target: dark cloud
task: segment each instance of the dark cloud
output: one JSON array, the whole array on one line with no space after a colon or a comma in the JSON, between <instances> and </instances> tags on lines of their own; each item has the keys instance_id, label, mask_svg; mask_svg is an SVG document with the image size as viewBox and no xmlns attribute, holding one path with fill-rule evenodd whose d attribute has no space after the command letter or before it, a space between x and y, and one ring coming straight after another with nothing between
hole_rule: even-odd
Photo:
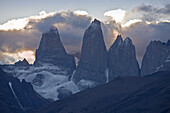
<instances>
[{"instance_id":1,"label":"dark cloud","mask_svg":"<svg viewBox=\"0 0 170 113\"><path fill-rule=\"evenodd\" d=\"M147 46L149 44L151 40L159 40L165 42L169 39L170 39L170 23L166 22L161 22L157 24L156 23L150 24L146 24L145 22L141 22L136 24L130 26L130 27L127 28L122 31L124 37L128 37L127 36L132 38L133 42L135 45L137 53L137 57L139 61L141 61Z\"/></svg>"},{"instance_id":2,"label":"dark cloud","mask_svg":"<svg viewBox=\"0 0 170 113\"><path fill-rule=\"evenodd\" d=\"M139 11L148 12L154 12L158 10L159 9L155 8L151 5L146 5L144 4L139 6L135 8L134 7L134 11L138 11L139 13Z\"/></svg>"},{"instance_id":3,"label":"dark cloud","mask_svg":"<svg viewBox=\"0 0 170 113\"><path fill-rule=\"evenodd\" d=\"M152 5L147 5L143 4L141 5L136 7L132 9L133 13L140 13L141 19L147 21L159 21L161 19L170 19L170 4L167 4L161 8L160 7L156 7Z\"/></svg>"},{"instance_id":4,"label":"dark cloud","mask_svg":"<svg viewBox=\"0 0 170 113\"><path fill-rule=\"evenodd\" d=\"M166 4L164 8L161 8L158 12L170 15L170 4Z\"/></svg>"},{"instance_id":5,"label":"dark cloud","mask_svg":"<svg viewBox=\"0 0 170 113\"><path fill-rule=\"evenodd\" d=\"M24 30L20 30L18 31L0 31L0 51L7 52L14 52L18 50L19 49L33 49L37 48L37 42L39 41L40 37L40 33L36 31Z\"/></svg>"}]
</instances>

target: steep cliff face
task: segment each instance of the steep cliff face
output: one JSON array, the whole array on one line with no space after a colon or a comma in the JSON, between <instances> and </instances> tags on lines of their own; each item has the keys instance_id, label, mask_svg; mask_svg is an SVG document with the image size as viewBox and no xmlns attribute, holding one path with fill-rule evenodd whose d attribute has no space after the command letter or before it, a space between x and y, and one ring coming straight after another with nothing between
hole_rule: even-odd
<instances>
[{"instance_id":1,"label":"steep cliff face","mask_svg":"<svg viewBox=\"0 0 170 113\"><path fill-rule=\"evenodd\" d=\"M127 37L123 42L121 35L118 35L117 38L113 44L110 48L108 53L108 57L109 73L109 80L111 80L117 76L139 76L139 67L138 63L136 59L136 55L135 48L133 44L131 39Z\"/></svg>"},{"instance_id":2,"label":"steep cliff face","mask_svg":"<svg viewBox=\"0 0 170 113\"><path fill-rule=\"evenodd\" d=\"M100 21L99 21L95 19L91 24L90 27L86 30L84 35L83 40L82 48L80 61L77 69L75 73L73 78L75 82L79 84L79 85L84 87L83 85L83 81L89 81L89 83L93 83L90 85L93 86L104 83L106 80L105 74L105 70L107 66L107 52L103 37L102 31L101 29L101 25Z\"/></svg>"},{"instance_id":3,"label":"steep cliff face","mask_svg":"<svg viewBox=\"0 0 170 113\"><path fill-rule=\"evenodd\" d=\"M74 57L70 56L72 55L67 54L61 41L60 38L57 28L53 27L52 27L49 32L45 33L42 34L42 36L39 47L36 51L36 59L34 63L36 65L51 64L55 65L69 68L74 69L75 67L75 62Z\"/></svg>"},{"instance_id":4,"label":"steep cliff face","mask_svg":"<svg viewBox=\"0 0 170 113\"><path fill-rule=\"evenodd\" d=\"M144 76L148 74L151 74L158 71L166 71L170 70L170 42L168 39L167 43L163 43L160 41L151 41L147 48L144 56L142 61L141 72L141 76Z\"/></svg>"}]
</instances>

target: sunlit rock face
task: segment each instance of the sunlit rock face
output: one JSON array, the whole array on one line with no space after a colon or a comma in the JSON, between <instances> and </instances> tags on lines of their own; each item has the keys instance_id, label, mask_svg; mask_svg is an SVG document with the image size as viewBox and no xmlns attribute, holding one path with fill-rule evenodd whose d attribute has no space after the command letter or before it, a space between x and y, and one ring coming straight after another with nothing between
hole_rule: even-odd
<instances>
[{"instance_id":1,"label":"sunlit rock face","mask_svg":"<svg viewBox=\"0 0 170 113\"><path fill-rule=\"evenodd\" d=\"M36 65L51 64L55 65L69 68L74 69L75 67L75 62L74 57L70 56L72 55L67 54L61 41L60 38L57 28L53 27L48 31L50 32L43 33L42 36L39 47L36 51L36 59L34 63Z\"/></svg>"},{"instance_id":2,"label":"sunlit rock face","mask_svg":"<svg viewBox=\"0 0 170 113\"><path fill-rule=\"evenodd\" d=\"M141 72L141 76L145 76L146 75L151 74L158 71L169 71L170 69L170 40L168 40L167 43L163 43L160 41L151 41L147 48L144 56L142 61Z\"/></svg>"},{"instance_id":3,"label":"sunlit rock face","mask_svg":"<svg viewBox=\"0 0 170 113\"><path fill-rule=\"evenodd\" d=\"M102 32L101 27L101 22L95 19L91 24L87 30L85 32L83 39L82 49L81 56L78 67L75 73L73 78L75 82L84 88L88 88L89 87L98 85L104 83L106 80L105 74L105 70L107 66L107 54L106 47L104 41ZM81 81L85 81L87 82L84 84L81 84L85 82L78 83ZM89 84L85 84L88 83L90 84L88 85Z\"/></svg>"},{"instance_id":4,"label":"sunlit rock face","mask_svg":"<svg viewBox=\"0 0 170 113\"><path fill-rule=\"evenodd\" d=\"M123 42L121 35L118 35L117 38L113 44L110 48L108 53L108 57L109 73L109 80L111 80L117 76L139 76L139 66L137 61L136 58L135 46L133 44L131 39L127 37Z\"/></svg>"}]
</instances>

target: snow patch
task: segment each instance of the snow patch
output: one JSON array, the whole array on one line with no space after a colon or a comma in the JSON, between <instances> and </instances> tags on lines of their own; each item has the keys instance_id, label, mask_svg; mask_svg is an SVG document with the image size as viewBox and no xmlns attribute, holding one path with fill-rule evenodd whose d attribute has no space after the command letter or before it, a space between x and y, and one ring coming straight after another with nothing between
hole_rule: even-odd
<instances>
[{"instance_id":1,"label":"snow patch","mask_svg":"<svg viewBox=\"0 0 170 113\"><path fill-rule=\"evenodd\" d=\"M12 84L13 83L9 82L9 86L13 94L19 105L22 110L23 110L23 108L17 96L16 95L14 90L13 89Z\"/></svg>"},{"instance_id":2,"label":"snow patch","mask_svg":"<svg viewBox=\"0 0 170 113\"><path fill-rule=\"evenodd\" d=\"M158 70L164 66L162 65L156 68Z\"/></svg>"},{"instance_id":3,"label":"snow patch","mask_svg":"<svg viewBox=\"0 0 170 113\"><path fill-rule=\"evenodd\" d=\"M109 79L109 69L108 67L105 71L106 79L106 83L108 83Z\"/></svg>"},{"instance_id":4,"label":"snow patch","mask_svg":"<svg viewBox=\"0 0 170 113\"><path fill-rule=\"evenodd\" d=\"M78 85L91 88L96 86L96 82L89 80L81 79L78 83Z\"/></svg>"},{"instance_id":5,"label":"snow patch","mask_svg":"<svg viewBox=\"0 0 170 113\"><path fill-rule=\"evenodd\" d=\"M76 70L74 70L71 76L71 79L72 81L75 74Z\"/></svg>"},{"instance_id":6,"label":"snow patch","mask_svg":"<svg viewBox=\"0 0 170 113\"><path fill-rule=\"evenodd\" d=\"M63 87L67 89L73 93L73 94L78 92L80 91L77 86L72 80L74 76L75 70L72 74L71 81L69 81L69 77L66 69L59 68L59 67L48 64L44 64L43 66L39 67L34 66L26 67L21 67L9 66L5 68L5 69L7 73L11 73L11 75L15 75L15 77L16 77L21 81L24 79L32 84L34 90L43 97L47 99L56 100L58 100L58 94L57 89L61 87ZM45 79L43 79L42 84L43 85L38 86L33 84L33 80L36 78L37 74L41 74L45 76ZM29 97L28 98L29 100Z\"/></svg>"}]
</instances>

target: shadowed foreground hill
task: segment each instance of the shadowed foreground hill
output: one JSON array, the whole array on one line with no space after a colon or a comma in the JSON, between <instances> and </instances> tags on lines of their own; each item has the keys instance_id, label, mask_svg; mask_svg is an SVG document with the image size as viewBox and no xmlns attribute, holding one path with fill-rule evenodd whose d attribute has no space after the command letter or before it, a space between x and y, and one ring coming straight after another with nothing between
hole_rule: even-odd
<instances>
[{"instance_id":1,"label":"shadowed foreground hill","mask_svg":"<svg viewBox=\"0 0 170 113\"><path fill-rule=\"evenodd\" d=\"M81 92L59 101L57 101L35 113L169 113L170 111L170 72L158 72L153 74L146 77L118 77L109 83L95 88L85 90Z\"/></svg>"},{"instance_id":2,"label":"shadowed foreground hill","mask_svg":"<svg viewBox=\"0 0 170 113\"><path fill-rule=\"evenodd\" d=\"M43 98L38 94L36 93L30 83L29 83L24 80L21 82L16 78L6 73L0 68L0 113L29 113L39 108L46 106L49 102Z\"/></svg>"}]
</instances>

